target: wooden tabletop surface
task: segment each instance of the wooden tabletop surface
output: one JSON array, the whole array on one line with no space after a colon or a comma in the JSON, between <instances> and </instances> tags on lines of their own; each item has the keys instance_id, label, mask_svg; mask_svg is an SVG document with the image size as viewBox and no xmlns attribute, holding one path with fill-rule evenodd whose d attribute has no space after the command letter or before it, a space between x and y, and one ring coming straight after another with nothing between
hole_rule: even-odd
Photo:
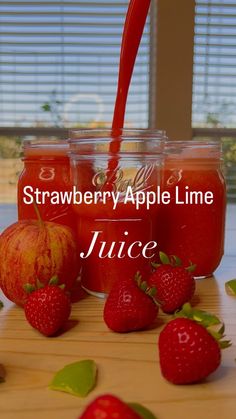
<instances>
[{"instance_id":1,"label":"wooden tabletop surface","mask_svg":"<svg viewBox=\"0 0 236 419\"><path fill-rule=\"evenodd\" d=\"M163 379L160 372L157 347L158 335L169 316L160 315L154 328L148 331L126 334L115 334L108 330L102 319L103 306L104 302L93 297L85 298L73 306L70 329L59 337L53 338L45 338L31 328L25 320L23 310L4 300L5 306L0 313L0 363L4 365L7 373L5 383L0 384L0 419L76 419L82 411L83 406L96 396L108 392L119 396L125 400L139 402L151 409L158 419L179 419L185 417L189 419L217 419L223 417L227 419L236 419L236 298L225 295L224 282L236 276L236 249L235 230L229 227L229 234L233 232L230 254L225 256L214 278L198 281L195 302L199 307L217 314L225 322L227 335L232 341L233 345L224 351L221 367L203 383L189 386L174 386ZM98 365L97 387L84 399L63 393L50 390L48 386L55 372L68 363L88 358L93 359Z\"/></svg>"}]
</instances>

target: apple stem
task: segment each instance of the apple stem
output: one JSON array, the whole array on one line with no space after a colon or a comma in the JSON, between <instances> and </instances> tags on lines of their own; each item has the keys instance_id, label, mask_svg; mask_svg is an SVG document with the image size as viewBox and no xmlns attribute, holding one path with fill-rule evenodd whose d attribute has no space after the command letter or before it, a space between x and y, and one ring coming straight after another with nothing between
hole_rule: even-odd
<instances>
[{"instance_id":1,"label":"apple stem","mask_svg":"<svg viewBox=\"0 0 236 419\"><path fill-rule=\"evenodd\" d=\"M37 217L40 227L43 227L44 226L44 222L43 221L39 210L37 205L35 201L33 201L34 210L35 210Z\"/></svg>"}]
</instances>

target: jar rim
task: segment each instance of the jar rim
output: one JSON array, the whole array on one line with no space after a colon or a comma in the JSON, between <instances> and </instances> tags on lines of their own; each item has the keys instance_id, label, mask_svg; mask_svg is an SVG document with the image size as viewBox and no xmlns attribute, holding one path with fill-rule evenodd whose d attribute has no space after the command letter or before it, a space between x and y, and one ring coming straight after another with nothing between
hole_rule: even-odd
<instances>
[{"instance_id":1,"label":"jar rim","mask_svg":"<svg viewBox=\"0 0 236 419\"><path fill-rule=\"evenodd\" d=\"M165 141L165 145L169 146L167 145L173 146L175 145L180 147L181 145L184 147L203 146L201 147L215 146L219 146L222 144L222 140L220 139L206 139L202 138L204 139L193 140L195 139L187 140L174 140L168 139Z\"/></svg>"},{"instance_id":2,"label":"jar rim","mask_svg":"<svg viewBox=\"0 0 236 419\"><path fill-rule=\"evenodd\" d=\"M81 129L69 130L69 138L68 140L69 144L82 143L89 141L87 140L94 141L98 140L105 142L109 142L113 139L120 138L125 141L133 142L147 140L145 141L154 140L167 140L166 133L164 130L153 129L135 128L127 128L118 130L114 133L111 128L107 128L97 129L89 128L91 129Z\"/></svg>"},{"instance_id":3,"label":"jar rim","mask_svg":"<svg viewBox=\"0 0 236 419\"><path fill-rule=\"evenodd\" d=\"M67 139L59 140L32 140L24 139L22 145L23 150L38 149L50 150L56 147L57 148L61 150L68 150L69 148L69 144Z\"/></svg>"}]
</instances>

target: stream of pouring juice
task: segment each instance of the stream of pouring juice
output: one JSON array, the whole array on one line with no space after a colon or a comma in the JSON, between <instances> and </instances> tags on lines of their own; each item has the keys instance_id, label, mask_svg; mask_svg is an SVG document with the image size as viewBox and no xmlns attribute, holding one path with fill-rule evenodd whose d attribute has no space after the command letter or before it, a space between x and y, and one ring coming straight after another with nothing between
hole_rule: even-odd
<instances>
[{"instance_id":1,"label":"stream of pouring juice","mask_svg":"<svg viewBox=\"0 0 236 419\"><path fill-rule=\"evenodd\" d=\"M146 278L150 273L150 259L146 259L141 255L132 259L127 254L121 258L115 257L108 257L102 258L98 256L101 241L106 242L106 248L107 252L114 242L118 244L125 240L124 252L134 243L141 242L145 244L151 240L152 234L152 226L150 214L146 209L134 213L134 207L126 204L121 199L117 211L113 210L109 202L104 205L93 204L83 208L79 206L75 208L78 218L78 235L82 244L82 253L87 252L95 230L100 232L100 242L96 243L93 253L84 261L82 277L82 284L86 290L99 296L109 292L114 282L122 277L128 279L133 277L138 270ZM120 150L122 146L122 133L127 97L134 66L150 4L150 0L130 0L124 28L121 50L118 85L110 140L108 144L106 167L104 171L106 180L101 190L116 191L117 185L117 173L126 170L122 166L123 162L120 156ZM135 171L138 167L130 163L134 169L131 177L135 177ZM138 160L139 169L142 163Z\"/></svg>"}]
</instances>

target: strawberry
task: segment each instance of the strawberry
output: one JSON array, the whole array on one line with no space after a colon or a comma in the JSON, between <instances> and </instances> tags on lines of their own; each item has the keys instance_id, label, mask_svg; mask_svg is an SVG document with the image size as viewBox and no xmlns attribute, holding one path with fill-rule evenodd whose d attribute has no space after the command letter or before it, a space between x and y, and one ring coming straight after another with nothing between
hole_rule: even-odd
<instances>
[{"instance_id":1,"label":"strawberry","mask_svg":"<svg viewBox=\"0 0 236 419\"><path fill-rule=\"evenodd\" d=\"M219 323L219 320L214 316L209 315L199 310L190 309L190 305L186 304L178 316L187 315L191 318L183 317L179 317L169 322L160 333L158 345L159 349L160 366L163 376L169 381L175 384L186 384L199 382L207 377L219 367L221 360L221 349L230 346L230 341L221 341L224 331L224 326L217 332L207 330L206 325L214 325ZM194 318L198 319L197 323L194 319Z\"/></svg>"},{"instance_id":2,"label":"strawberry","mask_svg":"<svg viewBox=\"0 0 236 419\"><path fill-rule=\"evenodd\" d=\"M174 256L172 262L169 257L162 252L159 252L160 259L163 264L157 265L157 269L151 276L148 282L150 286L156 288L156 297L159 302L164 313L172 313L181 308L183 304L191 300L195 290L195 281L190 271L195 268L193 264L188 269L182 268L180 259Z\"/></svg>"},{"instance_id":3,"label":"strawberry","mask_svg":"<svg viewBox=\"0 0 236 419\"><path fill-rule=\"evenodd\" d=\"M71 309L71 304L69 298L63 289L56 285L55 286L55 281L50 281L48 285L44 286L32 291L27 300L24 306L24 309L26 318L32 327L36 329L41 333L47 336L51 336L58 332L68 319L70 315Z\"/></svg>"},{"instance_id":4,"label":"strawberry","mask_svg":"<svg viewBox=\"0 0 236 419\"><path fill-rule=\"evenodd\" d=\"M118 398L112 395L107 394L98 397L88 406L82 414L79 419L113 419L111 418L120 419L140 419L141 417L132 409Z\"/></svg>"},{"instance_id":5,"label":"strawberry","mask_svg":"<svg viewBox=\"0 0 236 419\"><path fill-rule=\"evenodd\" d=\"M147 283L141 281L141 277L138 273L134 279L123 279L118 282L116 282L111 290L104 307L104 320L107 326L112 330L116 332L127 332L144 329L151 325L157 316L158 311L158 307L153 298L153 294L155 293L155 289L148 288Z\"/></svg>"}]
</instances>

